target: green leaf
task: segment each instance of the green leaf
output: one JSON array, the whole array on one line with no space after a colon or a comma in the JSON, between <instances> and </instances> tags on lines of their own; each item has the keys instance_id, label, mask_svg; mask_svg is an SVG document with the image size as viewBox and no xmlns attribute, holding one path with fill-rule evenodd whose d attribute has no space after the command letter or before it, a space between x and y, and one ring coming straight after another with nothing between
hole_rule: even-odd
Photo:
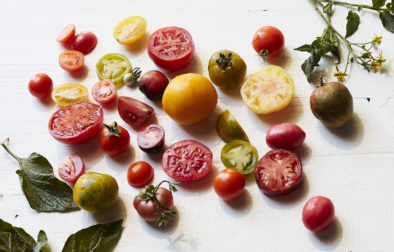
<instances>
[{"instance_id":1,"label":"green leaf","mask_svg":"<svg viewBox=\"0 0 394 252\"><path fill-rule=\"evenodd\" d=\"M350 10L348 13L347 18L346 30L346 34L345 36L346 38L354 34L357 30L360 23L360 18L358 14Z\"/></svg>"},{"instance_id":2,"label":"green leaf","mask_svg":"<svg viewBox=\"0 0 394 252\"><path fill-rule=\"evenodd\" d=\"M0 219L0 251L9 252L40 252L42 247L46 246L47 240L46 235L44 231L40 230L38 237L38 243L27 233L21 228L15 227L8 223Z\"/></svg>"},{"instance_id":3,"label":"green leaf","mask_svg":"<svg viewBox=\"0 0 394 252\"><path fill-rule=\"evenodd\" d=\"M33 153L27 158L19 158L9 150L3 141L2 145L10 155L11 155L18 161L20 168L16 172L19 176L22 189L31 207L38 212L65 212L79 209L73 201L73 191L67 184L61 181L54 176L52 167L46 158L37 153Z\"/></svg>"},{"instance_id":4,"label":"green leaf","mask_svg":"<svg viewBox=\"0 0 394 252\"><path fill-rule=\"evenodd\" d=\"M310 80L310 78L315 67L318 66L318 62L319 62L321 58L321 54L316 53L312 53L310 57L301 65L301 68L307 77L308 80Z\"/></svg>"},{"instance_id":5,"label":"green leaf","mask_svg":"<svg viewBox=\"0 0 394 252\"><path fill-rule=\"evenodd\" d=\"M311 45L307 44L305 44L299 47L294 49L295 50L305 52L311 52Z\"/></svg>"},{"instance_id":6,"label":"green leaf","mask_svg":"<svg viewBox=\"0 0 394 252\"><path fill-rule=\"evenodd\" d=\"M119 220L108 224L98 224L79 231L69 236L63 248L62 252L106 252L110 251L120 237L122 230L122 224L123 220Z\"/></svg>"},{"instance_id":7,"label":"green leaf","mask_svg":"<svg viewBox=\"0 0 394 252\"><path fill-rule=\"evenodd\" d=\"M384 27L389 31L393 33L394 33L394 15L393 15L388 11L382 11L384 12L380 12L379 16Z\"/></svg>"},{"instance_id":8,"label":"green leaf","mask_svg":"<svg viewBox=\"0 0 394 252\"><path fill-rule=\"evenodd\" d=\"M328 4L324 6L323 11L325 13L329 15L331 15L332 11L332 7L333 5L332 3L328 3Z\"/></svg>"},{"instance_id":9,"label":"green leaf","mask_svg":"<svg viewBox=\"0 0 394 252\"><path fill-rule=\"evenodd\" d=\"M378 8L379 8L385 5L386 0L372 0L373 7Z\"/></svg>"},{"instance_id":10,"label":"green leaf","mask_svg":"<svg viewBox=\"0 0 394 252\"><path fill-rule=\"evenodd\" d=\"M330 52L336 57L338 61L337 64L339 64L341 60L339 49L339 42L338 38L336 34L332 28L329 27L325 29L323 33L323 37L321 38L321 42L323 50L322 56Z\"/></svg>"}]
</instances>

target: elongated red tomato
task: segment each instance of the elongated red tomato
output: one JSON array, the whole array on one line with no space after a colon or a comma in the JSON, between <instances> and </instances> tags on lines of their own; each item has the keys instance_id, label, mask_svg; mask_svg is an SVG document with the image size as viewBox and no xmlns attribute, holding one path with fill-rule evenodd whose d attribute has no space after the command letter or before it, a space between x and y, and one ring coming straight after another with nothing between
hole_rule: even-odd
<instances>
[{"instance_id":1,"label":"elongated red tomato","mask_svg":"<svg viewBox=\"0 0 394 252\"><path fill-rule=\"evenodd\" d=\"M168 71L173 71L181 69L185 67L192 60L194 52L194 44L191 36L189 32L182 28L176 27L167 27L158 30L153 33L149 38L148 43L148 53L150 57L154 62L158 66Z\"/></svg>"},{"instance_id":2,"label":"elongated red tomato","mask_svg":"<svg viewBox=\"0 0 394 252\"><path fill-rule=\"evenodd\" d=\"M82 176L85 172L85 165L81 157L75 154L71 154L64 159L59 166L58 172L61 179L67 182L71 183L75 183L81 175Z\"/></svg>"},{"instance_id":3,"label":"elongated red tomato","mask_svg":"<svg viewBox=\"0 0 394 252\"><path fill-rule=\"evenodd\" d=\"M108 80L101 80L94 85L91 91L93 98L98 102L106 104L111 102L116 98L117 90L115 85L112 81Z\"/></svg>"},{"instance_id":4,"label":"elongated red tomato","mask_svg":"<svg viewBox=\"0 0 394 252\"><path fill-rule=\"evenodd\" d=\"M325 229L331 224L334 219L335 215L335 209L333 204L330 199L322 196L315 196L308 200L304 206L302 216L302 220L306 228L307 228L313 232L319 232Z\"/></svg>"},{"instance_id":5,"label":"elongated red tomato","mask_svg":"<svg viewBox=\"0 0 394 252\"><path fill-rule=\"evenodd\" d=\"M165 172L172 178L179 181L192 181L200 179L206 175L210 171L212 164L212 158L213 156L211 150L206 146L199 142L192 140L184 140L176 143L170 146L164 153L162 159L162 167Z\"/></svg>"},{"instance_id":6,"label":"elongated red tomato","mask_svg":"<svg viewBox=\"0 0 394 252\"><path fill-rule=\"evenodd\" d=\"M268 146L274 149L284 149L292 151L300 147L303 143L305 139L306 135L304 131L297 125L292 123L282 123L272 126L268 131L266 137L266 142Z\"/></svg>"},{"instance_id":7,"label":"elongated red tomato","mask_svg":"<svg viewBox=\"0 0 394 252\"><path fill-rule=\"evenodd\" d=\"M49 131L52 136L57 140L64 143L73 144L81 143L93 137L99 130L103 121L103 112L102 108L98 105L91 103L76 103L62 108L55 112L51 117L48 124Z\"/></svg>"},{"instance_id":8,"label":"elongated red tomato","mask_svg":"<svg viewBox=\"0 0 394 252\"><path fill-rule=\"evenodd\" d=\"M69 72L74 72L78 71L82 69L85 61L84 56L81 52L77 51L65 51L59 55L59 65L65 70Z\"/></svg>"},{"instance_id":9,"label":"elongated red tomato","mask_svg":"<svg viewBox=\"0 0 394 252\"><path fill-rule=\"evenodd\" d=\"M120 116L125 122L134 127L139 127L145 124L150 118L153 115L154 109L148 105L136 99L130 97L120 96L118 100L118 111Z\"/></svg>"}]
</instances>

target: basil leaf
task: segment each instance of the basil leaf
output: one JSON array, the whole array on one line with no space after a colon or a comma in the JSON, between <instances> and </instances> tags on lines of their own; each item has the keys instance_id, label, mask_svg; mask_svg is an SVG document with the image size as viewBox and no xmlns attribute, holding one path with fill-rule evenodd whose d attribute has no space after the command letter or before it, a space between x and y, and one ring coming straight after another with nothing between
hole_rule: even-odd
<instances>
[{"instance_id":1,"label":"basil leaf","mask_svg":"<svg viewBox=\"0 0 394 252\"><path fill-rule=\"evenodd\" d=\"M354 34L357 30L360 23L360 18L358 14L350 10L348 13L347 18L346 30L346 34L345 36L346 38Z\"/></svg>"},{"instance_id":2,"label":"basil leaf","mask_svg":"<svg viewBox=\"0 0 394 252\"><path fill-rule=\"evenodd\" d=\"M389 31L393 33L394 33L394 15L393 15L388 11L382 11L384 12L380 12L379 16L384 27Z\"/></svg>"},{"instance_id":3,"label":"basil leaf","mask_svg":"<svg viewBox=\"0 0 394 252\"><path fill-rule=\"evenodd\" d=\"M305 52L311 52L311 45L307 44L306 44L304 45L303 45L299 47L294 49L295 50Z\"/></svg>"},{"instance_id":4,"label":"basil leaf","mask_svg":"<svg viewBox=\"0 0 394 252\"><path fill-rule=\"evenodd\" d=\"M38 212L65 212L79 209L73 201L73 191L67 184L59 180L54 176L52 167L46 158L37 153L33 153L27 158L20 158L13 154L4 143L0 144L5 148L7 152L17 160L20 167L16 172L19 176L22 189L31 207Z\"/></svg>"},{"instance_id":5,"label":"basil leaf","mask_svg":"<svg viewBox=\"0 0 394 252\"><path fill-rule=\"evenodd\" d=\"M373 7L378 8L379 8L385 5L386 0L372 0Z\"/></svg>"},{"instance_id":6,"label":"basil leaf","mask_svg":"<svg viewBox=\"0 0 394 252\"><path fill-rule=\"evenodd\" d=\"M123 220L119 220L108 224L98 224L81 230L69 236L63 248L62 252L108 252L113 247L120 236L122 231L122 224Z\"/></svg>"},{"instance_id":7,"label":"basil leaf","mask_svg":"<svg viewBox=\"0 0 394 252\"><path fill-rule=\"evenodd\" d=\"M41 230L38 236L38 243L27 233L21 228L15 227L8 223L0 219L0 251L9 252L40 252L43 247L47 244L47 240L45 232Z\"/></svg>"}]
</instances>

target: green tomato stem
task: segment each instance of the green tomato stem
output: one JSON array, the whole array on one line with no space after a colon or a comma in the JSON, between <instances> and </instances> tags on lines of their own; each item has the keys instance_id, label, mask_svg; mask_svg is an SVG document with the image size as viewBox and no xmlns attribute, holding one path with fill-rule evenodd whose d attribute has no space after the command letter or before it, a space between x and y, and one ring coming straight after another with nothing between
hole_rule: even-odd
<instances>
[{"instance_id":1,"label":"green tomato stem","mask_svg":"<svg viewBox=\"0 0 394 252\"><path fill-rule=\"evenodd\" d=\"M384 8L374 7L369 5L357 4L349 3L340 1L324 0L320 0L323 2L331 3L335 5L345 6L346 7L355 7L359 8L360 7L366 9L368 9L380 12L381 11L390 10L392 9Z\"/></svg>"}]
</instances>

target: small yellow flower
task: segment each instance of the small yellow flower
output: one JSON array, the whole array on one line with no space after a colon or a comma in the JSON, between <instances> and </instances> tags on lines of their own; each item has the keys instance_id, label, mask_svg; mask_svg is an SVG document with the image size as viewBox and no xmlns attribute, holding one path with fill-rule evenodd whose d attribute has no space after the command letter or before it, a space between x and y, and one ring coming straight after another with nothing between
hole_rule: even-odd
<instances>
[{"instance_id":1,"label":"small yellow flower","mask_svg":"<svg viewBox=\"0 0 394 252\"><path fill-rule=\"evenodd\" d=\"M334 77L335 77L337 78L339 82L344 82L345 80L345 76L347 76L347 74L340 71L339 70L339 69L336 70L338 71L334 73Z\"/></svg>"},{"instance_id":2,"label":"small yellow flower","mask_svg":"<svg viewBox=\"0 0 394 252\"><path fill-rule=\"evenodd\" d=\"M382 65L382 64L387 60L383 58L382 51L379 51L379 56L375 59L377 60L372 61L371 65L371 69L375 72L379 71L381 69Z\"/></svg>"},{"instance_id":3,"label":"small yellow flower","mask_svg":"<svg viewBox=\"0 0 394 252\"><path fill-rule=\"evenodd\" d=\"M376 36L376 34L372 41L372 44L375 45L380 45L381 44L382 36Z\"/></svg>"}]
</instances>

